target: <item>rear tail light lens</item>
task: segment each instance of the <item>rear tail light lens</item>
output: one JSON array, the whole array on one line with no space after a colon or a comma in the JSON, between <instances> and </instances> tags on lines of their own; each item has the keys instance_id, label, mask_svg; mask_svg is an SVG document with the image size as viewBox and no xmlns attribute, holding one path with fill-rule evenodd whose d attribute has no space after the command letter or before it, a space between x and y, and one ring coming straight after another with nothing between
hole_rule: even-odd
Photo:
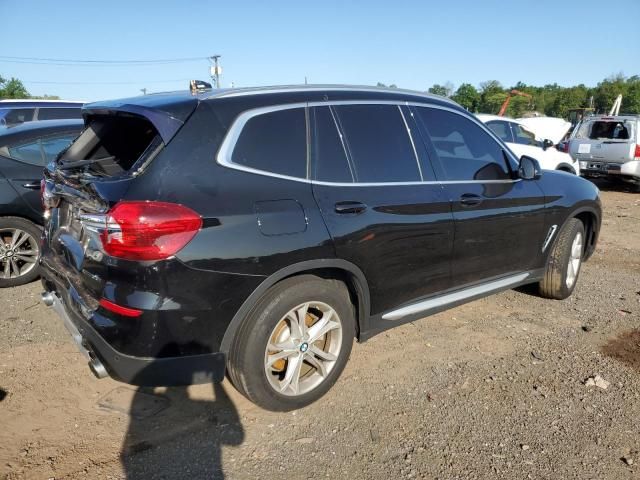
<instances>
[{"instance_id":1,"label":"rear tail light lens","mask_svg":"<svg viewBox=\"0 0 640 480\"><path fill-rule=\"evenodd\" d=\"M99 302L100 306L114 313L124 316L133 318L138 317L143 313L142 310L122 306L102 298Z\"/></svg>"},{"instance_id":2,"label":"rear tail light lens","mask_svg":"<svg viewBox=\"0 0 640 480\"><path fill-rule=\"evenodd\" d=\"M635 160L640 160L640 144L636 144L635 149L634 156Z\"/></svg>"},{"instance_id":3,"label":"rear tail light lens","mask_svg":"<svg viewBox=\"0 0 640 480\"><path fill-rule=\"evenodd\" d=\"M160 202L124 201L116 204L106 215L106 224L100 235L105 252L114 257L130 260L137 260L148 261L165 259L175 254L189 243L200 229L202 225L202 219L196 212L184 206L177 204Z\"/></svg>"}]
</instances>

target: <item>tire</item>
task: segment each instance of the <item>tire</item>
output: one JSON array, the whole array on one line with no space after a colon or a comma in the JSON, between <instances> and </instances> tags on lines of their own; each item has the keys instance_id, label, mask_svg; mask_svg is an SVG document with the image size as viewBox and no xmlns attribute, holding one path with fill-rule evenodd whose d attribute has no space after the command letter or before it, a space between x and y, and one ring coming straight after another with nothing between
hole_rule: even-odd
<instances>
[{"instance_id":1,"label":"tire","mask_svg":"<svg viewBox=\"0 0 640 480\"><path fill-rule=\"evenodd\" d=\"M564 225L549 255L543 279L539 284L539 292L542 297L561 300L571 296L577 282L584 254L585 236L584 224L576 218L571 218Z\"/></svg>"},{"instance_id":2,"label":"tire","mask_svg":"<svg viewBox=\"0 0 640 480\"><path fill-rule=\"evenodd\" d=\"M0 217L0 288L12 287L25 284L34 281L39 275L38 261L40 256L40 245L41 229L35 224L25 219L17 217Z\"/></svg>"},{"instance_id":3,"label":"tire","mask_svg":"<svg viewBox=\"0 0 640 480\"><path fill-rule=\"evenodd\" d=\"M235 387L250 400L265 409L273 411L287 411L302 408L321 398L338 379L349 358L355 334L354 308L351 302L347 288L341 281L323 279L310 275L303 275L285 279L271 288L255 306L238 329L228 357L228 375ZM322 333L326 329L326 333L314 342L314 333ZM304 318L302 324L294 320Z\"/></svg>"}]
</instances>

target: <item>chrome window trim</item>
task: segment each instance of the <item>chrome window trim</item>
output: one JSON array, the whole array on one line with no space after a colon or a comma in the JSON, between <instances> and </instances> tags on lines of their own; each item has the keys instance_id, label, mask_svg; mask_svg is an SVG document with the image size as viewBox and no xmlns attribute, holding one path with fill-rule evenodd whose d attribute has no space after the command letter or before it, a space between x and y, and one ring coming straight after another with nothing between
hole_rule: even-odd
<instances>
[{"instance_id":1,"label":"chrome window trim","mask_svg":"<svg viewBox=\"0 0 640 480\"><path fill-rule=\"evenodd\" d=\"M398 182L356 182L352 183L320 181L275 173L236 164L231 160L232 154L238 139L244 127L249 120L256 116L289 109L341 105L391 105L436 108L454 113L473 122L486 132L505 149L510 158L518 164L509 148L485 125L471 114L466 115L452 108L420 102L395 100L329 100L326 101L300 102L260 107L244 111L232 123L215 157L217 163L224 167L248 173L297 182L330 186L349 186L353 187L382 186L433 185L462 184L494 184L515 183L522 180L518 178L494 180L446 180ZM408 128L408 134L414 148L419 170L422 176L421 168L410 130ZM406 120L400 108L401 114L406 126Z\"/></svg>"}]
</instances>

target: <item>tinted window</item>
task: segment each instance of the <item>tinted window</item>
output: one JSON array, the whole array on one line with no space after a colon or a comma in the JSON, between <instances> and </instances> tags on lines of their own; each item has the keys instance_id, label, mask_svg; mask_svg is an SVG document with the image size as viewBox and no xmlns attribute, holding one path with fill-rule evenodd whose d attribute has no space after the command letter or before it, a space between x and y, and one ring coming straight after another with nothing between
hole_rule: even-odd
<instances>
[{"instance_id":1,"label":"tinted window","mask_svg":"<svg viewBox=\"0 0 640 480\"><path fill-rule=\"evenodd\" d=\"M232 162L241 165L269 172L302 178L306 178L307 163L306 154L306 127L305 112L303 108L295 108L258 115L250 119L245 125L239 137L232 154Z\"/></svg>"},{"instance_id":2,"label":"tinted window","mask_svg":"<svg viewBox=\"0 0 640 480\"><path fill-rule=\"evenodd\" d=\"M314 179L322 181L348 183L354 182L355 180L345 149L336 124L334 115L329 107L316 107L314 110L314 120L312 129L313 147Z\"/></svg>"},{"instance_id":3,"label":"tinted window","mask_svg":"<svg viewBox=\"0 0 640 480\"><path fill-rule=\"evenodd\" d=\"M409 135L402 116L399 107L394 105L348 105L333 107L342 129L352 162L356 182L391 182L418 181L422 180Z\"/></svg>"},{"instance_id":4,"label":"tinted window","mask_svg":"<svg viewBox=\"0 0 640 480\"><path fill-rule=\"evenodd\" d=\"M38 166L43 166L47 163L52 160L63 150L68 147L77 135L70 133L64 135L33 140L18 145L8 146L9 157L22 162Z\"/></svg>"},{"instance_id":5,"label":"tinted window","mask_svg":"<svg viewBox=\"0 0 640 480\"><path fill-rule=\"evenodd\" d=\"M59 119L78 119L82 117L80 108L56 108L40 107L38 113L38 120Z\"/></svg>"},{"instance_id":6,"label":"tinted window","mask_svg":"<svg viewBox=\"0 0 640 480\"><path fill-rule=\"evenodd\" d=\"M539 142L535 138L535 134L527 130L518 124L513 123L511 124L514 137L514 141L519 144L535 146L539 146Z\"/></svg>"},{"instance_id":7,"label":"tinted window","mask_svg":"<svg viewBox=\"0 0 640 480\"><path fill-rule=\"evenodd\" d=\"M34 110L33 108L19 108L17 109L10 109L4 117L4 123L8 125L16 124L33 120Z\"/></svg>"},{"instance_id":8,"label":"tinted window","mask_svg":"<svg viewBox=\"0 0 640 480\"><path fill-rule=\"evenodd\" d=\"M500 139L506 142L513 142L509 125L507 122L499 121L491 121L486 124Z\"/></svg>"},{"instance_id":9,"label":"tinted window","mask_svg":"<svg viewBox=\"0 0 640 480\"><path fill-rule=\"evenodd\" d=\"M416 108L419 116L426 128L447 176L448 180L493 180L510 178L503 152L499 143L473 121L458 114L444 110L432 108Z\"/></svg>"}]
</instances>

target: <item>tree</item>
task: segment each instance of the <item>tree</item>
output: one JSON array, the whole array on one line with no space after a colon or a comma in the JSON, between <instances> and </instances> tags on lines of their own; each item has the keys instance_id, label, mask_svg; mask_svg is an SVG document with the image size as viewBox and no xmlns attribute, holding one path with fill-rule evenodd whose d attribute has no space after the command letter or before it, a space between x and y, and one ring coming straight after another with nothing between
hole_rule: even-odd
<instances>
[{"instance_id":1,"label":"tree","mask_svg":"<svg viewBox=\"0 0 640 480\"><path fill-rule=\"evenodd\" d=\"M428 94L429 93L446 97L450 97L453 92L453 84L449 82L444 85L435 84L428 89Z\"/></svg>"},{"instance_id":2,"label":"tree","mask_svg":"<svg viewBox=\"0 0 640 480\"><path fill-rule=\"evenodd\" d=\"M377 87L395 88L398 88L396 84L390 84L388 87L386 84L379 82L377 82Z\"/></svg>"},{"instance_id":3,"label":"tree","mask_svg":"<svg viewBox=\"0 0 640 480\"><path fill-rule=\"evenodd\" d=\"M476 88L472 85L468 83L464 83L460 85L460 86L452 96L451 98L456 102L468 110L472 112L476 112L478 108L480 101L480 95Z\"/></svg>"},{"instance_id":4,"label":"tree","mask_svg":"<svg viewBox=\"0 0 640 480\"><path fill-rule=\"evenodd\" d=\"M0 76L0 98L14 99L18 99L29 98L29 94L28 92L20 80L12 77L9 81Z\"/></svg>"},{"instance_id":5,"label":"tree","mask_svg":"<svg viewBox=\"0 0 640 480\"><path fill-rule=\"evenodd\" d=\"M479 111L485 113L490 113L497 114L502 104L507 97L507 95L500 83L496 80L489 80L491 81L484 82L480 84L480 100Z\"/></svg>"}]
</instances>

